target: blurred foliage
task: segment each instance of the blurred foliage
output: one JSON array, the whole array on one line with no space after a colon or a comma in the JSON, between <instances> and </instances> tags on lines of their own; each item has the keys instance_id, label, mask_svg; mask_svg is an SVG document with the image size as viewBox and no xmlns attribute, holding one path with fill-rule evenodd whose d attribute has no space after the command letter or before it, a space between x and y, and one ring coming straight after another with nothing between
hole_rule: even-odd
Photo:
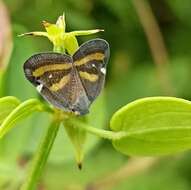
<instances>
[{"instance_id":1,"label":"blurred foliage","mask_svg":"<svg viewBox=\"0 0 191 190\"><path fill-rule=\"evenodd\" d=\"M164 94L163 90L157 76L157 68L153 61L148 43L136 11L131 1L101 0L36 0L32 1L22 0L4 0L11 20L11 27L13 35L13 50L5 76L0 82L0 84L4 83L2 94L7 95L15 96L22 100L39 97L35 89L25 80L22 67L25 60L34 53L45 51L51 51L52 45L45 39L39 38L18 38L17 35L25 32L43 30L40 21L46 20L54 23L58 16L65 12L66 14L67 31L80 29L103 28L105 32L92 36L79 38L80 43L95 37L101 37L105 39L110 43L111 49L111 57L108 67L108 72L105 91L105 98L106 110L102 113L98 111L93 119L90 119L96 127L102 127L103 122L107 128L108 124L107 121L114 112L123 105L138 98ZM41 181L39 189L57 190L61 189L72 190L84 189L91 183L98 180L103 179L112 172L118 171L129 159L119 154L105 142L97 139L92 140L92 136L88 136L89 142L87 149L87 155L82 172L78 171L74 164L74 155L72 146L62 128L59 133L50 156L46 171ZM156 1L150 0L153 11L161 30L169 56L168 74L174 91L174 96L185 98L191 101L191 89L190 85L191 75L191 32L190 11L191 5L190 0L181 1L161 0ZM27 162L31 157L36 149L39 140L49 121L48 115L38 113L21 123L2 140L0 142L0 189L5 190L16 190L20 183L23 177L23 172ZM176 157L165 158L149 171L127 179L123 176L122 180L111 189L128 190L163 190L167 189L182 190L190 190L191 169L190 165L191 157L190 152L184 154L180 154ZM2 26L0 32L2 34Z\"/></svg>"}]
</instances>

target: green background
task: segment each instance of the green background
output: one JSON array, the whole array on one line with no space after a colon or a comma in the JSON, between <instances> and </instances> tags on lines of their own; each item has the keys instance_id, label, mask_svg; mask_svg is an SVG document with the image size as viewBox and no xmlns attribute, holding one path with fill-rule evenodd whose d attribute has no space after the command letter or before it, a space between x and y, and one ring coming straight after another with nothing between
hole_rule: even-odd
<instances>
[{"instance_id":1,"label":"green background","mask_svg":"<svg viewBox=\"0 0 191 190\"><path fill-rule=\"evenodd\" d=\"M143 4L135 0L36 0L32 1L24 0L4 0L8 15L0 16L0 71L6 72L0 82L1 96L15 96L22 100L26 100L30 98L40 98L35 89L24 77L22 66L25 60L36 52L52 51L52 45L47 39L38 37L28 37L20 38L16 35L26 32L44 30L41 21L46 20L54 24L59 15L66 14L67 31L102 28L105 32L90 36L78 38L80 44L89 39L97 37L103 38L109 42L111 50L111 56L108 66L107 78L104 92L105 100L99 100L103 109L98 111L93 120L98 121L93 124L97 127L104 127L108 129L110 118L120 107L138 98L152 96L170 95L191 100L191 88L190 84L191 76L191 4L190 0L178 1L165 0L151 1L140 1L152 7L152 12L146 11L141 6L141 13L145 15L141 17L138 8ZM147 170L134 174L125 169L131 164L130 158L121 154L114 149L109 141L96 138L88 134L88 142L82 171L78 171L75 161L73 148L62 127L59 133L50 156L49 160L39 184L39 190L88 190L93 189L98 190L102 189L133 190L164 190L168 189L181 190L191 190L191 155L189 151L167 157L163 157ZM35 151L41 137L47 128L50 117L46 114L38 113L20 123L4 138L0 142L0 190L16 190L22 182L26 165ZM159 28L165 47L156 49L148 44L148 38L152 39L152 43L158 40L155 36L156 25L151 25L146 33L142 23L148 23L153 14ZM9 61L3 61L10 51L10 42L14 43ZM158 65L152 54L154 49L157 53L157 57L162 60ZM11 30L12 39L6 38L8 34L7 30ZM162 61L164 48L167 62ZM5 20L10 16L10 26ZM102 123L104 117L104 126L96 126ZM3 51L4 46L9 48ZM144 166L144 160L140 158Z\"/></svg>"}]
</instances>

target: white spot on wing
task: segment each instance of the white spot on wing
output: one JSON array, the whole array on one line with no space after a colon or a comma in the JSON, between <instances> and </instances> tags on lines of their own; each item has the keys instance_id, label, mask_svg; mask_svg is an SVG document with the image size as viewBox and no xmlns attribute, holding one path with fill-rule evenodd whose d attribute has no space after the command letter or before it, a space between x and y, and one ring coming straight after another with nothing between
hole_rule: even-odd
<instances>
[{"instance_id":1,"label":"white spot on wing","mask_svg":"<svg viewBox=\"0 0 191 190\"><path fill-rule=\"evenodd\" d=\"M101 68L101 72L105 75L106 74L106 70L103 66L103 68Z\"/></svg>"},{"instance_id":2,"label":"white spot on wing","mask_svg":"<svg viewBox=\"0 0 191 190\"><path fill-rule=\"evenodd\" d=\"M95 64L92 64L92 67L96 67Z\"/></svg>"},{"instance_id":3,"label":"white spot on wing","mask_svg":"<svg viewBox=\"0 0 191 190\"><path fill-rule=\"evenodd\" d=\"M36 88L39 93L40 93L43 87L43 84L41 84L36 87Z\"/></svg>"},{"instance_id":4,"label":"white spot on wing","mask_svg":"<svg viewBox=\"0 0 191 190\"><path fill-rule=\"evenodd\" d=\"M50 79L53 77L51 73L48 77Z\"/></svg>"},{"instance_id":5,"label":"white spot on wing","mask_svg":"<svg viewBox=\"0 0 191 190\"><path fill-rule=\"evenodd\" d=\"M25 71L26 75L32 76L31 75L31 70L29 69L25 69Z\"/></svg>"}]
</instances>

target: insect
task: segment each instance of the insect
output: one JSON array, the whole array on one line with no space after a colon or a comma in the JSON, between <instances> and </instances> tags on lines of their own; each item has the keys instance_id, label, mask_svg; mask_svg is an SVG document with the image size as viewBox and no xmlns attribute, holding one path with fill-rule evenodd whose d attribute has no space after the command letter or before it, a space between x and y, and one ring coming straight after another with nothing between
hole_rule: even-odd
<instances>
[{"instance_id":1,"label":"insect","mask_svg":"<svg viewBox=\"0 0 191 190\"><path fill-rule=\"evenodd\" d=\"M99 94L104 84L106 72L106 68L108 61L110 52L109 45L105 40L101 39L93 39L82 44L76 52L72 56L65 54L51 52L43 53L36 54L30 57L24 64L24 72L26 77L36 88L41 95L51 104L58 108L69 112L73 112L77 115L83 115L89 113L89 108L91 104L96 98Z\"/></svg>"}]
</instances>

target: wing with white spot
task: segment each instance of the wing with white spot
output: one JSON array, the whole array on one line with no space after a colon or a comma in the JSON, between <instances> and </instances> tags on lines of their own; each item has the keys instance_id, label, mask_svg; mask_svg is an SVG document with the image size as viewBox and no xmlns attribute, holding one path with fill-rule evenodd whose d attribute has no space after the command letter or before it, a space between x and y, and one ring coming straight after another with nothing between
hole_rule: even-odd
<instances>
[{"instance_id":1,"label":"wing with white spot","mask_svg":"<svg viewBox=\"0 0 191 190\"><path fill-rule=\"evenodd\" d=\"M109 45L105 40L99 39L94 39L82 44L75 54L73 56L73 63L78 72L80 78L89 100L92 102L100 93L101 90L104 84L106 71L106 67L109 57Z\"/></svg>"},{"instance_id":2,"label":"wing with white spot","mask_svg":"<svg viewBox=\"0 0 191 190\"><path fill-rule=\"evenodd\" d=\"M41 54L36 54L30 57L24 64L24 70L26 78L35 86L40 94L49 102L55 106L62 109L67 110L69 109L70 103L67 98L69 97L67 97L70 92L71 91L69 87L65 88L66 86L70 81L72 76L71 77L72 68L73 68L72 64L72 60L71 56L65 54L53 53L39 53ZM64 91L61 89L65 89L65 92L66 93L60 93L60 90Z\"/></svg>"}]
</instances>

